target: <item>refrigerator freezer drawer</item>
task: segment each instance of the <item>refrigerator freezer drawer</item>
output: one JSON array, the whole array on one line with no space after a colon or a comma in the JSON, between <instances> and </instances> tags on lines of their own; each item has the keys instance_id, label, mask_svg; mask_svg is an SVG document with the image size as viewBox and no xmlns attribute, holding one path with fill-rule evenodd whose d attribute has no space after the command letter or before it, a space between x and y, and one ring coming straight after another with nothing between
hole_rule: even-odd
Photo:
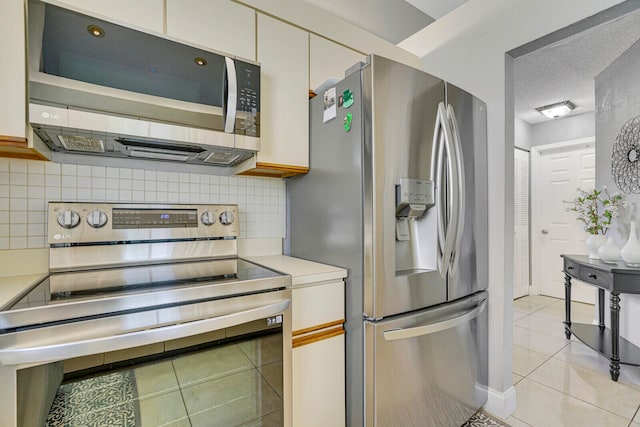
<instances>
[{"instance_id":1,"label":"refrigerator freezer drawer","mask_svg":"<svg viewBox=\"0 0 640 427\"><path fill-rule=\"evenodd\" d=\"M365 363L366 425L379 427L396 426L418 426L457 427L461 425L487 401L487 292L480 292L469 297L436 307L376 322L365 322L366 358Z\"/></svg>"}]
</instances>

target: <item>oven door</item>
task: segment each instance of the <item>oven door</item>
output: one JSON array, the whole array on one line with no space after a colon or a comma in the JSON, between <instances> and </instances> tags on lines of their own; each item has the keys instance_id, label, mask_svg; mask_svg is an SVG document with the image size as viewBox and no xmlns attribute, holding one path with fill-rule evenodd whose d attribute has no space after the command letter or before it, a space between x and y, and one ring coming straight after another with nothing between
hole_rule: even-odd
<instances>
[{"instance_id":1,"label":"oven door","mask_svg":"<svg viewBox=\"0 0 640 427\"><path fill-rule=\"evenodd\" d=\"M238 390L239 396L229 397L228 402L244 401L241 422L250 422L267 415L280 419L284 425L291 425L290 395L291 391L291 291L287 289L275 291L87 320L17 331L0 335L0 383L17 385L21 370L27 371L36 367L86 356L138 348L161 343L168 351L168 343L209 334L213 331L219 331L223 343L219 348L205 347L197 352L216 351L221 355L217 362L213 354L176 356L170 363L177 381L177 389L166 389L167 393L147 393L143 380L138 378L136 394L132 400L136 406L135 417L141 417L144 422L153 424L163 421L147 417L161 415L167 406L161 399L177 393L185 403L184 412L170 410L166 421L181 421L184 414L194 426L205 419L205 426L216 416L224 424L228 413L220 410L219 403L210 408L203 405L202 395L207 393L208 387ZM21 408L30 406L18 400L18 385L0 400L0 410L7 425L19 425L18 420L25 416ZM281 324L281 331L276 338L270 338L271 349L262 346L262 338L257 341L246 338L247 326L262 319L274 324ZM273 342L279 347L280 360L272 360ZM226 363L240 364L220 372L218 368ZM267 381L273 375L280 378L273 381L275 386ZM239 354L246 359L246 363L238 363ZM152 405L152 409L143 411L145 405ZM231 409L232 413L238 414L238 409ZM151 383L156 384L156 379L152 378Z\"/></svg>"}]
</instances>

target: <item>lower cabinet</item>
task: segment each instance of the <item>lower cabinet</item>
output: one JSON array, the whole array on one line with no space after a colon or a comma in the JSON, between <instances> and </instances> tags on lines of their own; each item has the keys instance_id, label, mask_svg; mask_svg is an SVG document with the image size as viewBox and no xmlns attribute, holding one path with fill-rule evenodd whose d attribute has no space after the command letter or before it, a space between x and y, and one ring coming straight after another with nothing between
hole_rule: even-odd
<instances>
[{"instance_id":1,"label":"lower cabinet","mask_svg":"<svg viewBox=\"0 0 640 427\"><path fill-rule=\"evenodd\" d=\"M338 281L308 286L293 289L292 304L293 344L292 367L293 389L293 425L309 427L339 427L345 425L345 346L344 323L344 281Z\"/></svg>"},{"instance_id":2,"label":"lower cabinet","mask_svg":"<svg viewBox=\"0 0 640 427\"><path fill-rule=\"evenodd\" d=\"M293 348L292 366L293 374L293 425L309 427L329 427L345 425L345 364L344 360L345 354L344 334L342 334Z\"/></svg>"}]
</instances>

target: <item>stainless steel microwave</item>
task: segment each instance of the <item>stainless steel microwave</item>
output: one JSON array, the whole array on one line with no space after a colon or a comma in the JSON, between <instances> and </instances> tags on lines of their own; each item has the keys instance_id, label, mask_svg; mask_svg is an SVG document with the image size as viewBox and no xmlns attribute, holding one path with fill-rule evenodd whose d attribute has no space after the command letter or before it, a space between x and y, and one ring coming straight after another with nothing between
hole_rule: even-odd
<instances>
[{"instance_id":1,"label":"stainless steel microwave","mask_svg":"<svg viewBox=\"0 0 640 427\"><path fill-rule=\"evenodd\" d=\"M86 154L99 154L120 157L133 157L232 166L247 159L260 149L260 67L257 63L194 46L165 36L127 27L61 7L52 1L29 0L28 11L29 118L34 130L52 150Z\"/></svg>"}]
</instances>

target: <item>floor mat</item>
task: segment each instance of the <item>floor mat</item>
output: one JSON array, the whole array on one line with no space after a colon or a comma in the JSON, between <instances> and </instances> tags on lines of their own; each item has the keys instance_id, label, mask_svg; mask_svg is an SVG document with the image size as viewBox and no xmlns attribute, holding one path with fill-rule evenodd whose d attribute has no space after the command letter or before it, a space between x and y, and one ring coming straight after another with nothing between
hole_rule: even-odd
<instances>
[{"instance_id":1,"label":"floor mat","mask_svg":"<svg viewBox=\"0 0 640 427\"><path fill-rule=\"evenodd\" d=\"M464 424L460 427L510 427L510 425L501 420L494 417L481 410L477 412Z\"/></svg>"},{"instance_id":2,"label":"floor mat","mask_svg":"<svg viewBox=\"0 0 640 427\"><path fill-rule=\"evenodd\" d=\"M46 427L71 426L136 426L136 414L135 385L130 371L111 373L61 385L58 390L46 421Z\"/></svg>"}]
</instances>

